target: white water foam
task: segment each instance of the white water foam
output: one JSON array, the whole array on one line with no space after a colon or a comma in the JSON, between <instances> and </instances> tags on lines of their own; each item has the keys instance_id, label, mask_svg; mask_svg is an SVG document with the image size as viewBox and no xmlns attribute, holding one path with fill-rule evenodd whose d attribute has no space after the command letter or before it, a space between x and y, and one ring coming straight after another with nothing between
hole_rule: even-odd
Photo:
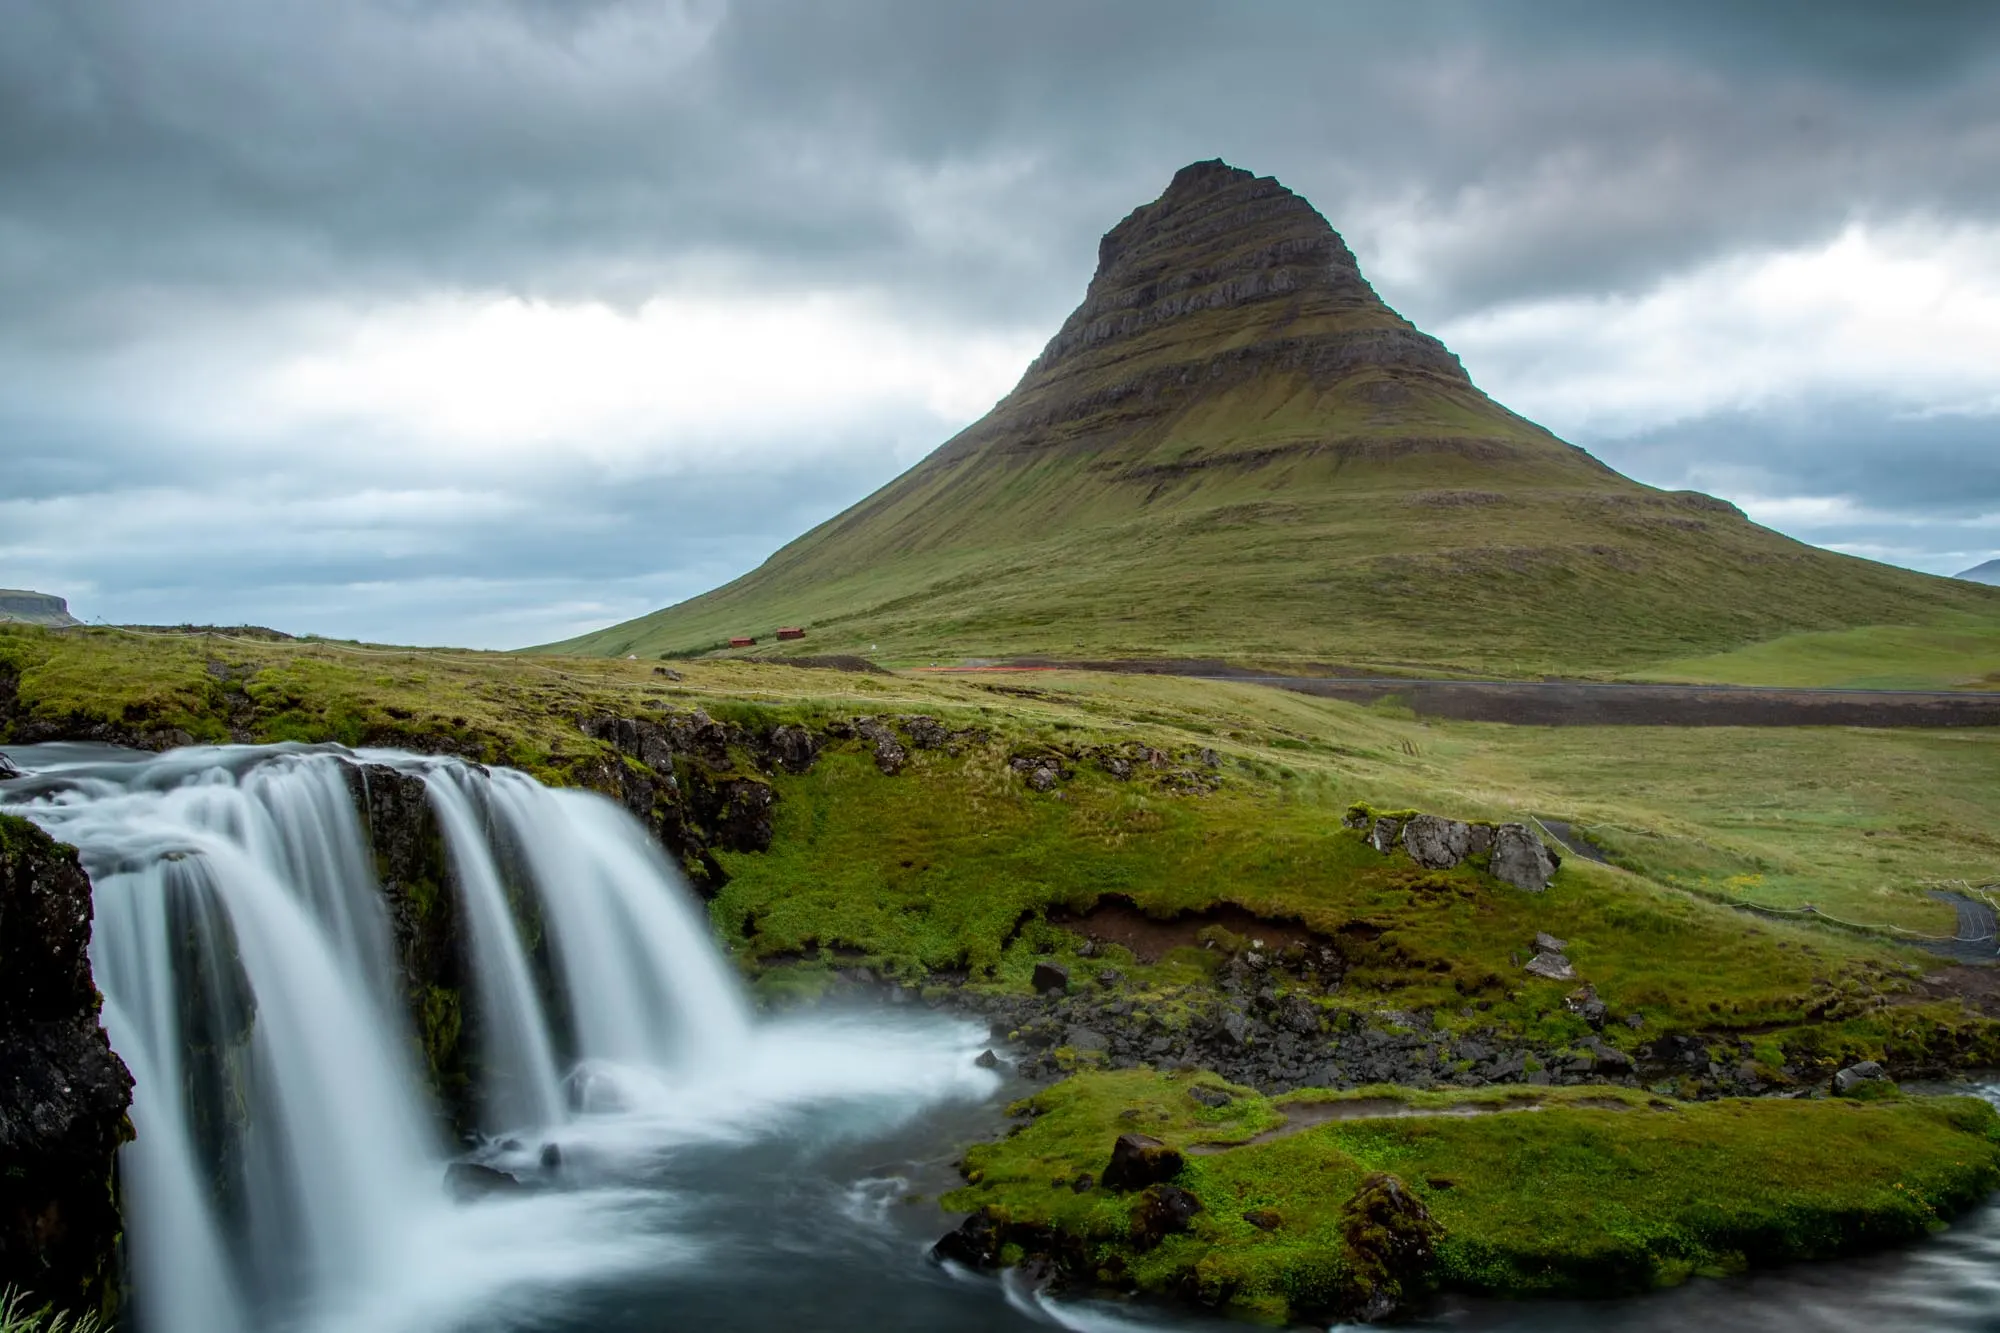
<instances>
[{"instance_id":1,"label":"white water foam","mask_svg":"<svg viewBox=\"0 0 2000 1333\"><path fill-rule=\"evenodd\" d=\"M14 753L30 776L8 785L9 807L81 849L96 892L94 962L113 1043L134 1071L136 1141L124 1150L125 1202L140 1314L150 1333L377 1333L529 1325L596 1281L693 1262L704 1241L676 1230L672 1196L626 1184L634 1168L690 1145L744 1142L779 1133L831 1142L895 1126L946 1100L989 1098L999 1080L971 1063L981 1032L973 1025L928 1023L921 1031L834 1019L759 1024L698 907L636 823L607 800L543 788L524 775L393 753L220 746L140 759L69 748ZM436 1107L418 1075L374 861L350 795L348 765L380 763L424 778L449 848L492 1086L478 1090L505 1134L478 1156L555 1187L457 1203L442 1188L449 1157ZM516 910L526 907L548 928L555 968L538 985ZM560 1034L541 998L547 992L574 1031ZM574 1097L562 1098L565 1035ZM561 1166L545 1170L541 1145L553 1143Z\"/></svg>"}]
</instances>

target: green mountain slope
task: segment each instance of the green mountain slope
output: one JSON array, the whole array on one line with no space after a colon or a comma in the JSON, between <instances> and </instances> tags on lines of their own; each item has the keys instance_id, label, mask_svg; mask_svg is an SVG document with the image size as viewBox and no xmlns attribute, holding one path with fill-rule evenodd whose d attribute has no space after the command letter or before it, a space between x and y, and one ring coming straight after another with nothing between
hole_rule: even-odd
<instances>
[{"instance_id":1,"label":"green mountain slope","mask_svg":"<svg viewBox=\"0 0 2000 1333\"><path fill-rule=\"evenodd\" d=\"M1788 632L1923 621L1954 611L2000 617L2000 592L1826 552L1753 525L1725 501L1639 485L1484 396L1448 350L1388 309L1362 277L1351 252L1309 203L1270 179L1210 161L1182 169L1159 200L1138 209L1105 235L1089 292L1011 393L988 414L882 490L793 542L745 577L685 603L549 648L582 654L687 654L737 635L768 637L782 624L809 628L795 652L864 651L903 661L1013 656L1172 657L1417 666L1490 672L1599 671L1723 651Z\"/></svg>"}]
</instances>

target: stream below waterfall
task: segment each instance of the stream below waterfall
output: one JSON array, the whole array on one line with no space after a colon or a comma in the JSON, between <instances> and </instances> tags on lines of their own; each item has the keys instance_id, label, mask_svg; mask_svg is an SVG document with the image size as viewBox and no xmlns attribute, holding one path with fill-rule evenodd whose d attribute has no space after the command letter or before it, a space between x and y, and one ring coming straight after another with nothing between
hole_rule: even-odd
<instances>
[{"instance_id":1,"label":"stream below waterfall","mask_svg":"<svg viewBox=\"0 0 2000 1333\"><path fill-rule=\"evenodd\" d=\"M635 822L606 800L451 760L320 747L226 747L144 755L88 745L9 748L25 776L0 785L0 805L79 847L96 896L93 960L113 1044L135 1074L134 1141L121 1158L130 1266L140 1333L636 1333L816 1330L1211 1329L1233 1325L1153 1304L1047 1300L1017 1285L930 1264L924 1252L954 1221L935 1206L966 1143L1005 1131L1004 1107L1023 1086L972 1061L986 1043L984 1026L900 1007L758 1019L692 897ZM1940 1237L1891 1255L1690 1284L1645 1298L1590 1304L1450 1301L1420 1326L1476 1330L1963 1330L2000 1326L2000 1210L1989 1204ZM360 765L420 780L447 851L480 1050L477 1135L454 1144L420 1070L388 913L358 804L370 798Z\"/></svg>"}]
</instances>

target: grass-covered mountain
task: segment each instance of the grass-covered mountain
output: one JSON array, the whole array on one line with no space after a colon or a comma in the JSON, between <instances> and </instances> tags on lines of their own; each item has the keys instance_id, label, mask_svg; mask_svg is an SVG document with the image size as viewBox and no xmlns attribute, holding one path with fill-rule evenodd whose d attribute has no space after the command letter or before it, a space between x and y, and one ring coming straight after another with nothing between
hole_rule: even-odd
<instances>
[{"instance_id":1,"label":"grass-covered mountain","mask_svg":"<svg viewBox=\"0 0 2000 1333\"><path fill-rule=\"evenodd\" d=\"M1757 526L1722 500L1642 486L1486 397L1444 346L1380 301L1345 244L1308 202L1276 182L1213 160L1182 169L1159 199L1136 210L1105 235L1087 296L999 405L894 482L780 550L755 571L709 594L553 648L587 654L689 653L792 624L810 629L797 652L872 651L899 661L1033 654L1395 664L1510 672L1612 670L1724 651L1791 632L1925 622L1953 610L2000 619L2000 592L1822 551Z\"/></svg>"}]
</instances>

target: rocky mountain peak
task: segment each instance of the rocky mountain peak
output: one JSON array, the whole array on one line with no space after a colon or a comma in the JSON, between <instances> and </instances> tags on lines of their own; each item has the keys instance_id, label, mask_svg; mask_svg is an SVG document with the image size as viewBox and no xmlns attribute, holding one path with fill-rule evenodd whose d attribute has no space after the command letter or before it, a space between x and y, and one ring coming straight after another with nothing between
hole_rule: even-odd
<instances>
[{"instance_id":1,"label":"rocky mountain peak","mask_svg":"<svg viewBox=\"0 0 2000 1333\"><path fill-rule=\"evenodd\" d=\"M1083 300L1028 371L1023 387L1065 376L1103 361L1158 351L1185 340L1187 353L1282 338L1295 349L1301 341L1337 340L1372 364L1403 364L1464 381L1463 370L1442 346L1408 326L1379 300L1344 241L1310 203L1277 181L1214 159L1181 167L1159 198L1134 210L1101 238L1097 270Z\"/></svg>"}]
</instances>

